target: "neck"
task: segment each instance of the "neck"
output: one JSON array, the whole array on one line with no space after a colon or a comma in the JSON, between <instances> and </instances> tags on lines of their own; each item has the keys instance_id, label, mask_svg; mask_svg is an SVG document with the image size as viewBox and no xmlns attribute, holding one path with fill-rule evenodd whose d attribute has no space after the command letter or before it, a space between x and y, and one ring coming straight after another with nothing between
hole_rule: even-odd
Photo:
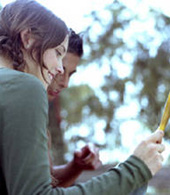
<instances>
[{"instance_id":1,"label":"neck","mask_svg":"<svg viewBox=\"0 0 170 195\"><path fill-rule=\"evenodd\" d=\"M6 67L9 68L13 69L11 60L8 59L3 56L0 56L0 68Z\"/></svg>"}]
</instances>

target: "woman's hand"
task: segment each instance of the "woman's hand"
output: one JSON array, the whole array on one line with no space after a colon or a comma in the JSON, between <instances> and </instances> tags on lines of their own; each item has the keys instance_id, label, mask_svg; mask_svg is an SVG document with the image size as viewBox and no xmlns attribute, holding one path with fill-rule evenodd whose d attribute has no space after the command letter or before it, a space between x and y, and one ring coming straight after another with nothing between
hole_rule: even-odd
<instances>
[{"instance_id":1,"label":"woman's hand","mask_svg":"<svg viewBox=\"0 0 170 195\"><path fill-rule=\"evenodd\" d=\"M142 160L143 160L150 170L153 176L161 169L162 165L163 158L162 153L165 149L165 147L162 143L162 139L164 135L164 132L161 130L157 130L148 137L138 145L133 154Z\"/></svg>"}]
</instances>

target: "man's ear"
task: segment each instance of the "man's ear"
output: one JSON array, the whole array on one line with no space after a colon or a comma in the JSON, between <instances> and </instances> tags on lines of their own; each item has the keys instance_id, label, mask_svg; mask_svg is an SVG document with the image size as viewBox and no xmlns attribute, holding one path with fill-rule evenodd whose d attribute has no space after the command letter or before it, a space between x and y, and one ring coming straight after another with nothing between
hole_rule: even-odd
<instances>
[{"instance_id":1,"label":"man's ear","mask_svg":"<svg viewBox=\"0 0 170 195\"><path fill-rule=\"evenodd\" d=\"M33 37L30 29L23 29L25 30L21 31L20 36L21 36L21 40L23 44L24 49L26 50L30 49L33 44L35 40Z\"/></svg>"}]
</instances>

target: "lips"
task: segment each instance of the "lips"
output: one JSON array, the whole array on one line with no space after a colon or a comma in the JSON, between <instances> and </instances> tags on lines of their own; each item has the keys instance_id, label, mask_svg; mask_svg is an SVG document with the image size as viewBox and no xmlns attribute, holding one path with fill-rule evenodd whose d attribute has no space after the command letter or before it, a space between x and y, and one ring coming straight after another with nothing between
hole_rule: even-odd
<instances>
[{"instance_id":1,"label":"lips","mask_svg":"<svg viewBox=\"0 0 170 195\"><path fill-rule=\"evenodd\" d=\"M48 94L55 97L59 95L58 94L61 92L58 90L53 90L49 89L48 92Z\"/></svg>"}]
</instances>

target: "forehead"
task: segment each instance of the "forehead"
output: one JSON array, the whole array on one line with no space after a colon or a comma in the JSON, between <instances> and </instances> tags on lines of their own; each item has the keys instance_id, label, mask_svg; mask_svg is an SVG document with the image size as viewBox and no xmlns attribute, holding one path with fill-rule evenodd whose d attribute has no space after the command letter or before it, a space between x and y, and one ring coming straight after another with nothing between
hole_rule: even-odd
<instances>
[{"instance_id":1,"label":"forehead","mask_svg":"<svg viewBox=\"0 0 170 195\"><path fill-rule=\"evenodd\" d=\"M67 73L71 73L75 72L77 67L80 62L80 57L79 57L76 55L72 53L67 53L65 57L63 59L63 66L66 74Z\"/></svg>"},{"instance_id":2,"label":"forehead","mask_svg":"<svg viewBox=\"0 0 170 195\"><path fill-rule=\"evenodd\" d=\"M62 48L64 51L65 53L68 47L68 44L69 38L67 34L64 40L61 44L56 47L58 48Z\"/></svg>"},{"instance_id":3,"label":"forehead","mask_svg":"<svg viewBox=\"0 0 170 195\"><path fill-rule=\"evenodd\" d=\"M80 62L80 57L78 55L68 52L67 53L63 59L63 65L74 64L76 67Z\"/></svg>"}]
</instances>

